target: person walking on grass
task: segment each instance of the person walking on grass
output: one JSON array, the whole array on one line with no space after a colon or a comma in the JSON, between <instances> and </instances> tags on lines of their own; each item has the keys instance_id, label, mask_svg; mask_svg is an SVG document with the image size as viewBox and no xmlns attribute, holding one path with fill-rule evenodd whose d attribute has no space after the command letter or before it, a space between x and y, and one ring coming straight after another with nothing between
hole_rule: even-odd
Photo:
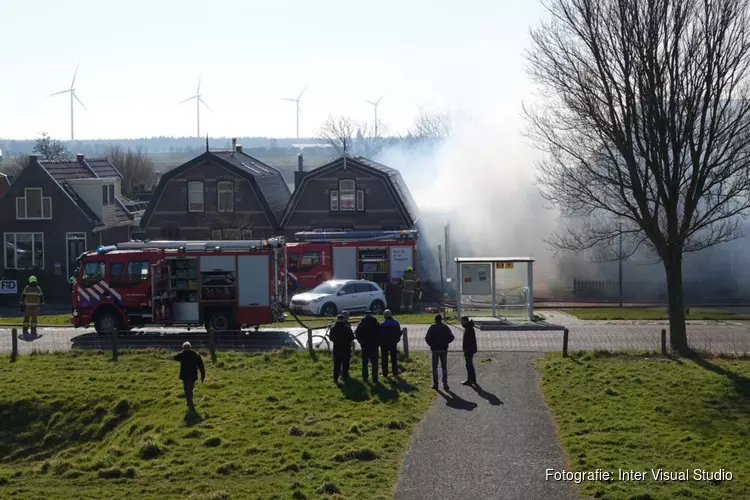
<instances>
[{"instance_id":1,"label":"person walking on grass","mask_svg":"<svg viewBox=\"0 0 750 500\"><path fill-rule=\"evenodd\" d=\"M354 334L350 326L347 322L343 314L339 314L336 319L336 322L329 332L329 337L333 344L333 371L334 383L337 385L340 375L345 383L351 379L349 375L351 352L351 345L354 340Z\"/></svg>"},{"instance_id":2,"label":"person walking on grass","mask_svg":"<svg viewBox=\"0 0 750 500\"><path fill-rule=\"evenodd\" d=\"M392 368L392 373L394 377L398 377L398 373L397 347L402 335L401 327L398 321L392 317L392 311L387 308L384 312L384 320L381 324L380 344L382 365L382 372L383 376L388 377L388 360L390 356Z\"/></svg>"},{"instance_id":3,"label":"person walking on grass","mask_svg":"<svg viewBox=\"0 0 750 500\"><path fill-rule=\"evenodd\" d=\"M425 341L431 350L432 356L432 366L433 382L432 389L438 390L438 361L442 369L442 380L444 390L449 390L447 368L447 356L449 345L455 338L449 327L442 322L442 315L436 315L434 324L430 326L425 337Z\"/></svg>"},{"instance_id":4,"label":"person walking on grass","mask_svg":"<svg viewBox=\"0 0 750 500\"><path fill-rule=\"evenodd\" d=\"M183 351L175 356L174 360L180 362L180 370L179 377L183 382L184 392L189 412L195 412L193 400L193 393L195 384L198 378L198 372L200 371L201 384L205 379L205 368L201 355L192 349L190 342L184 342L182 346Z\"/></svg>"},{"instance_id":5,"label":"person walking on grass","mask_svg":"<svg viewBox=\"0 0 750 500\"><path fill-rule=\"evenodd\" d=\"M468 317L462 317L462 325L464 328L462 346L465 358L467 374L467 380L463 381L461 385L473 385L477 384L475 368L473 362L473 356L478 351L476 335L473 321Z\"/></svg>"},{"instance_id":6,"label":"person walking on grass","mask_svg":"<svg viewBox=\"0 0 750 500\"><path fill-rule=\"evenodd\" d=\"M371 311L367 310L364 317L358 325L356 329L356 337L361 347L362 353L362 375L363 381L367 382L368 378L368 365L371 365L372 373L372 380L374 384L378 384L378 352L380 332L380 325L376 318L373 317Z\"/></svg>"}]
</instances>

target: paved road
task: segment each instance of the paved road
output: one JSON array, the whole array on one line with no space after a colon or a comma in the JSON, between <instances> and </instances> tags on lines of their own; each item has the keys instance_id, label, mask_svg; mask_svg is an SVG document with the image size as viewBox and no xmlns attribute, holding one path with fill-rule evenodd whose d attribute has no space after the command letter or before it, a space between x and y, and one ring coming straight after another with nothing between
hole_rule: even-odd
<instances>
[{"instance_id":1,"label":"paved road","mask_svg":"<svg viewBox=\"0 0 750 500\"><path fill-rule=\"evenodd\" d=\"M661 329L669 327L661 322L571 322L566 324L569 329L569 350L659 350L661 345ZM750 352L750 324L746 322L697 322L688 325L688 340L694 348L715 352L725 353ZM561 351L563 333L558 331L477 331L477 337L480 351L521 351L538 352ZM96 335L91 329L49 328L39 328L40 338L19 341L19 352L68 350L72 348L95 349L107 349L111 347L108 338ZM299 328L290 328L282 330L262 329L257 332L217 336L217 348L222 349L265 350L281 347L303 348L306 344L306 330ZM190 332L178 329L149 329L146 333L123 335L118 338L120 348L177 347L187 339L197 347L207 346L207 337L203 329L195 329ZM418 351L429 350L424 341L427 325L407 325L410 350ZM9 352L11 348L10 329L0 329L0 352ZM459 350L462 336L461 328L453 328L456 339L453 349Z\"/></svg>"},{"instance_id":2,"label":"paved road","mask_svg":"<svg viewBox=\"0 0 750 500\"><path fill-rule=\"evenodd\" d=\"M545 481L545 469L564 469L563 451L558 446L552 421L545 404L537 388L537 376L531 364L538 354L526 353L498 353L490 356L491 362L475 362L481 389L477 390L459 385L465 374L462 355L449 355L449 372L450 393L442 390L414 437L404 462L394 498L400 500L524 499L528 500L547 499L566 500L576 498L576 494L567 483Z\"/></svg>"}]
</instances>

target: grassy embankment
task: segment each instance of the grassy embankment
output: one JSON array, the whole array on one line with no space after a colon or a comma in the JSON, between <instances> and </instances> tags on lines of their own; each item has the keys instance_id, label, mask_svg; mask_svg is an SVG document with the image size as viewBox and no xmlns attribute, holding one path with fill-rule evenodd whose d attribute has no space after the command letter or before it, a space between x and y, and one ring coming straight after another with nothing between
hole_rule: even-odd
<instances>
[{"instance_id":1,"label":"grassy embankment","mask_svg":"<svg viewBox=\"0 0 750 500\"><path fill-rule=\"evenodd\" d=\"M666 308L662 307L630 307L620 308L616 307L606 308L594 308L566 309L565 312L581 320L669 320ZM741 315L720 309L698 308L690 308L688 313L685 318L689 320L714 320L718 321L727 320L750 320L750 315Z\"/></svg>"},{"instance_id":2,"label":"grassy embankment","mask_svg":"<svg viewBox=\"0 0 750 500\"><path fill-rule=\"evenodd\" d=\"M412 430L422 417L435 394L429 389L427 364L421 355L403 363L403 379L369 387L354 379L348 388L333 385L330 358L323 354L314 362L305 353L283 351L269 354L224 353L216 368L208 362L206 384L196 386L196 404L200 417L187 415L176 364L167 352L126 353L114 364L103 354L79 352L23 356L15 363L0 363L0 459L0 498L38 498L75 499L85 498L140 499L327 498L389 498ZM359 374L357 359L353 360L353 374Z\"/></svg>"},{"instance_id":3,"label":"grassy embankment","mask_svg":"<svg viewBox=\"0 0 750 500\"><path fill-rule=\"evenodd\" d=\"M579 471L594 471L598 468L617 474L618 469L648 471L647 479L642 481L584 482L580 485L581 493L598 498L623 499L691 498L722 499L750 498L750 461L746 458L750 444L750 360L709 359L705 360L672 359L625 354L577 353L567 360L554 353L537 364L542 376L542 388L553 415L572 470ZM732 481L696 481L691 478L695 468L713 472L723 469L733 474ZM653 481L650 470L660 468L668 472L690 470L691 481Z\"/></svg>"}]
</instances>

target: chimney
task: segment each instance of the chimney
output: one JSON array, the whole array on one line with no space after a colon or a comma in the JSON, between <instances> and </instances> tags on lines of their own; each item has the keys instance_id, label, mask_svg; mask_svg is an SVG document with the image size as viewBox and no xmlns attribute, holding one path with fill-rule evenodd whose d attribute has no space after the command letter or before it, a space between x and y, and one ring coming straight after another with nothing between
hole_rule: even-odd
<instances>
[{"instance_id":1,"label":"chimney","mask_svg":"<svg viewBox=\"0 0 750 500\"><path fill-rule=\"evenodd\" d=\"M160 182L161 176L161 172L159 171L157 171L155 172L156 176L156 183L155 181L156 186L158 186Z\"/></svg>"},{"instance_id":2,"label":"chimney","mask_svg":"<svg viewBox=\"0 0 750 500\"><path fill-rule=\"evenodd\" d=\"M306 173L304 170L303 161L303 157L302 153L298 153L298 169L294 173L294 186L295 192L299 188Z\"/></svg>"},{"instance_id":3,"label":"chimney","mask_svg":"<svg viewBox=\"0 0 750 500\"><path fill-rule=\"evenodd\" d=\"M29 155L29 162L32 163L37 162L38 160L38 156L36 155Z\"/></svg>"},{"instance_id":4,"label":"chimney","mask_svg":"<svg viewBox=\"0 0 750 500\"><path fill-rule=\"evenodd\" d=\"M232 153L236 152L237 143L237 139L236 138L232 138L232 147L231 149Z\"/></svg>"},{"instance_id":5,"label":"chimney","mask_svg":"<svg viewBox=\"0 0 750 500\"><path fill-rule=\"evenodd\" d=\"M238 153L242 153L243 151L243 146L238 144L236 147L236 152Z\"/></svg>"},{"instance_id":6,"label":"chimney","mask_svg":"<svg viewBox=\"0 0 750 500\"><path fill-rule=\"evenodd\" d=\"M76 156L77 161L79 162L83 162L84 160L84 154L80 153L79 152Z\"/></svg>"}]
</instances>

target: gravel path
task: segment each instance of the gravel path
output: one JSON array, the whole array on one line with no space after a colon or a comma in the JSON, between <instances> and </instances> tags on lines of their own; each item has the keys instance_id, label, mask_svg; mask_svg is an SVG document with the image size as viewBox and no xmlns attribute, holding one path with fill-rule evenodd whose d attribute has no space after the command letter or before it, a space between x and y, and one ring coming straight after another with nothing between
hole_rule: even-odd
<instances>
[{"instance_id":1,"label":"gravel path","mask_svg":"<svg viewBox=\"0 0 750 500\"><path fill-rule=\"evenodd\" d=\"M457 353L449 356L449 384L453 395L442 390L413 439L404 462L394 498L400 500L524 499L528 500L543 499L567 500L577 498L577 493L566 483L545 481L546 468L564 469L563 452L557 443L554 428L546 406L537 388L537 376L532 364L539 354L523 353L477 354L477 361L486 358L490 361L475 363L482 388L478 390L460 385L465 373L462 355Z\"/></svg>"}]
</instances>

